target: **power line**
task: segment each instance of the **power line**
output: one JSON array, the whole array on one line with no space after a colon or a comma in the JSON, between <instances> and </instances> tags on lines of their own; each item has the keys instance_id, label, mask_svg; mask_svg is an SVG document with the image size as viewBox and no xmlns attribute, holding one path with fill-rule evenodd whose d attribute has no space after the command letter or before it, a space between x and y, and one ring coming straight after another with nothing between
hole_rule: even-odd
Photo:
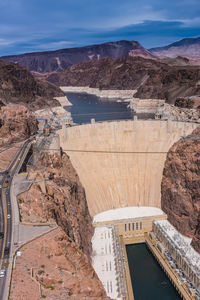
<instances>
[{"instance_id":1,"label":"power line","mask_svg":"<svg viewBox=\"0 0 200 300\"><path fill-rule=\"evenodd\" d=\"M77 149L63 149L61 146L62 151L65 152L69 152L86 153L98 153L123 154L165 154L170 152L171 153L179 153L180 151L181 150L173 151L124 151L106 150L95 150ZM56 148L42 148L39 150L48 151L57 151L60 149ZM194 153L194 151L188 151L186 152L180 152L183 153ZM14 146L13 145L12 150L13 148L18 149L22 147ZM5 149L7 150L0 151L0 153L7 151L9 149Z\"/></svg>"}]
</instances>

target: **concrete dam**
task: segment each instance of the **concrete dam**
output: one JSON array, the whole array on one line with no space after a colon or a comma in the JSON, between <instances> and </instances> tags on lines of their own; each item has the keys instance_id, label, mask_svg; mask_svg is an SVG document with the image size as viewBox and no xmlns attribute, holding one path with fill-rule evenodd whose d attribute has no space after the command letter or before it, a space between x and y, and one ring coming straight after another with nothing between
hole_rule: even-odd
<instances>
[{"instance_id":1,"label":"concrete dam","mask_svg":"<svg viewBox=\"0 0 200 300\"><path fill-rule=\"evenodd\" d=\"M131 120L127 121L117 121L88 124L70 127L64 127L59 132L60 136L61 146L65 152L69 155L73 165L76 170L85 189L90 212L92 216L107 210L131 206L142 206L161 207L161 183L163 170L167 152L172 145L181 138L191 133L199 124L192 123L154 120Z\"/></svg>"}]
</instances>

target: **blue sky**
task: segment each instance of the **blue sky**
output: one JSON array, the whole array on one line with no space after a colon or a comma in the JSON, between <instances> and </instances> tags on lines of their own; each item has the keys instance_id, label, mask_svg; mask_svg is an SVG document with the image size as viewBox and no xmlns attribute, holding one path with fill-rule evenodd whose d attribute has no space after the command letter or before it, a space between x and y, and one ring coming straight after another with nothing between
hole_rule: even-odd
<instances>
[{"instance_id":1,"label":"blue sky","mask_svg":"<svg viewBox=\"0 0 200 300\"><path fill-rule=\"evenodd\" d=\"M19 53L52 50L87 45L119 40L138 40L144 47L148 48L165 45L186 37L195 37L200 36L200 0L140 0L138 1L132 0L28 0L0 0L0 55L19 54Z\"/></svg>"}]
</instances>

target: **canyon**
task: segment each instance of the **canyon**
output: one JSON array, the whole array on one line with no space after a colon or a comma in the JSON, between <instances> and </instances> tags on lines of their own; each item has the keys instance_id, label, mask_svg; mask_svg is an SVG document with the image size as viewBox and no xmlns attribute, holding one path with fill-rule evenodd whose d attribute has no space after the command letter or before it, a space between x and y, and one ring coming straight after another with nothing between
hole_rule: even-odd
<instances>
[{"instance_id":1,"label":"canyon","mask_svg":"<svg viewBox=\"0 0 200 300\"><path fill-rule=\"evenodd\" d=\"M183 115L188 109L188 114L193 115L192 107L199 113L200 73L199 67L187 66L170 66L158 60L148 52L144 51L136 42L129 43L109 43L108 51L114 58L101 58L107 55L103 49L101 56L93 56L90 52L88 57L90 61L71 66L62 71L67 62L52 67L57 71L46 77L49 82L34 77L30 72L14 63L0 61L1 84L0 89L1 104L0 117L0 147L8 146L15 142L25 140L36 133L38 124L33 111L61 105L55 98L65 96L58 86L67 86L73 90L78 85L81 91L88 87L103 96L109 91L111 96L121 90L124 98L134 96L144 99L165 99L167 103L176 105L169 108L180 110L181 122L166 120L138 120L106 122L69 127L65 126L59 131L61 149L43 152L33 170L29 169L28 174L34 174L34 182L28 190L19 195L18 199L22 223L30 226L50 224L57 227L52 231L27 244L20 249L22 256L18 257L13 276L11 298L25 300L28 294L30 300L43 298L74 299L108 299L102 283L92 267L92 259L95 254L92 250L91 240L94 233L92 222L94 216L107 210L132 206L150 206L161 208L167 215L169 220L180 232L189 237L195 250L200 253L200 233L199 178L200 174L199 163L199 124L194 122L185 122ZM41 72L49 72L50 65L41 60L46 69L40 69ZM85 55L80 59L88 59ZM122 57L125 52L128 57Z\"/></svg>"},{"instance_id":2,"label":"canyon","mask_svg":"<svg viewBox=\"0 0 200 300\"><path fill-rule=\"evenodd\" d=\"M165 99L167 103L173 104L176 102L176 98L198 95L200 92L200 71L199 67L191 66L168 66L168 65L154 60L146 59L139 57L124 57L117 59L107 58L97 61L87 62L72 66L61 72L49 75L46 79L58 86L69 86L97 88L101 90L137 90L133 97L144 99Z\"/></svg>"},{"instance_id":3,"label":"canyon","mask_svg":"<svg viewBox=\"0 0 200 300\"><path fill-rule=\"evenodd\" d=\"M94 299L109 300L102 285L92 267L91 262L92 251L91 242L93 231L92 220L89 213L84 189L67 155L59 150L53 154L43 153L40 158L34 171L36 173L35 181L32 185L29 190L19 195L18 200L21 213L21 223L33 226L37 224L43 225L48 224L56 224L57 228L42 236L35 240L31 241L20 249L22 256L17 261L13 276L11 292L12 299L27 299L28 294L30 299L39 299L43 298L50 299L54 297L61 299Z\"/></svg>"}]
</instances>

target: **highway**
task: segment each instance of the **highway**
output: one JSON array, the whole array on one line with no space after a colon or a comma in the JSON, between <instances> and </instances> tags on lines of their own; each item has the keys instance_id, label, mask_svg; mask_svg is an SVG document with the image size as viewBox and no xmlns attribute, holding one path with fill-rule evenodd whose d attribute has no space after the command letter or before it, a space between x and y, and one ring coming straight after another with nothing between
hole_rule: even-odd
<instances>
[{"instance_id":1,"label":"highway","mask_svg":"<svg viewBox=\"0 0 200 300\"><path fill-rule=\"evenodd\" d=\"M30 145L33 139L34 138L29 138L23 145L19 150L15 156L15 157L6 171L2 172L0 176L0 220L0 300L7 300L9 282L10 280L11 268L10 261L12 260L13 250L13 245L12 241L13 237L13 227L12 222L13 224L12 206L10 193L12 181L15 174L19 172L23 161L25 159L28 145Z\"/></svg>"}]
</instances>

